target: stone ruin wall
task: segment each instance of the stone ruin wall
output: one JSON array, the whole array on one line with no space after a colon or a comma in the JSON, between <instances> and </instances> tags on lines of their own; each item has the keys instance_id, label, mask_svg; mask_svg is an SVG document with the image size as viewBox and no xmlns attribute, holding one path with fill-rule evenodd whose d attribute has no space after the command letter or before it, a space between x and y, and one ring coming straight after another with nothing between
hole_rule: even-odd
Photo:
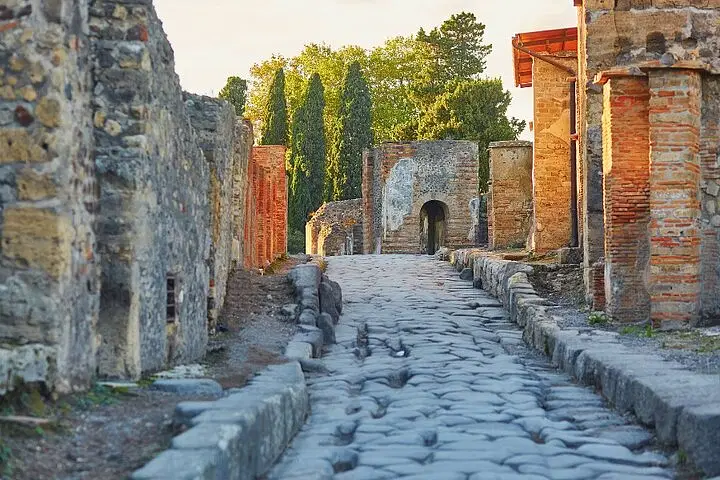
<instances>
[{"instance_id":1,"label":"stone ruin wall","mask_svg":"<svg viewBox=\"0 0 720 480\"><path fill-rule=\"evenodd\" d=\"M306 254L328 256L363 254L363 203L361 198L341 201L324 203L313 215L306 225ZM352 248L348 244L348 238Z\"/></svg>"},{"instance_id":2,"label":"stone ruin wall","mask_svg":"<svg viewBox=\"0 0 720 480\"><path fill-rule=\"evenodd\" d=\"M490 143L490 185L487 204L488 230L488 248L495 249L525 247L529 239L533 215L533 185L532 178L533 156L533 142L521 141L504 141Z\"/></svg>"},{"instance_id":3,"label":"stone ruin wall","mask_svg":"<svg viewBox=\"0 0 720 480\"><path fill-rule=\"evenodd\" d=\"M93 160L93 140L90 111L91 93L90 48L87 23L88 1L35 2L20 0L0 5L2 42L0 46L0 243L0 394L13 387L16 377L29 382L46 380L60 392L75 390L87 384L95 370L96 326L98 315L99 270L94 225L98 204L98 191Z\"/></svg>"},{"instance_id":4,"label":"stone ruin wall","mask_svg":"<svg viewBox=\"0 0 720 480\"><path fill-rule=\"evenodd\" d=\"M102 266L99 369L101 375L136 378L144 371L157 370L168 364L193 360L202 357L207 340L207 301L210 212L208 198L210 169L199 146L199 139L187 115L178 78L174 70L173 52L150 2L94 0L90 9L90 27L94 42L94 117L97 166L101 192L99 226ZM171 314L167 306L174 285L176 312Z\"/></svg>"},{"instance_id":5,"label":"stone ruin wall","mask_svg":"<svg viewBox=\"0 0 720 480\"><path fill-rule=\"evenodd\" d=\"M420 219L422 206L431 199L445 203L448 209L446 224L445 246L453 249L474 245L477 236L478 172L478 144L468 141L415 141L417 142L385 143L365 153L363 163L363 203L364 253L376 253L377 245L381 241L381 253L420 253Z\"/></svg>"},{"instance_id":6,"label":"stone ruin wall","mask_svg":"<svg viewBox=\"0 0 720 480\"><path fill-rule=\"evenodd\" d=\"M241 143L235 138L236 130L236 120L234 108L225 101L204 96L194 95L185 93L185 104L193 126L199 137L199 143L209 167L209 192L208 199L210 210L210 229L211 239L208 263L209 270L208 323L209 332L214 333L217 325L218 315L224 304L226 289L226 284L231 267L231 262L233 239L234 205L233 200L234 162L243 163L235 155L235 143Z\"/></svg>"},{"instance_id":7,"label":"stone ruin wall","mask_svg":"<svg viewBox=\"0 0 720 480\"><path fill-rule=\"evenodd\" d=\"M609 248L624 249L621 239L605 239L597 215L602 209L602 185L597 182L605 155L607 171L608 154L602 150L602 86L590 83L599 72L622 68L627 78L644 77L647 81L649 142L635 147L645 163L650 161L650 144L664 143L674 149L667 156L657 147L652 155L652 164L659 167L650 172L648 192L649 211L638 212L640 216L650 215L648 235L651 240L644 246L631 242L631 248L611 255L605 262L615 263L605 268L605 280L614 282L603 287L609 305L620 305L624 301L614 295L651 297L642 310L652 309L652 318L665 327L685 323L717 323L720 310L717 288L720 283L719 252L720 219L717 215L718 161L718 137L717 114L720 103L718 93L720 34L716 26L720 23L720 2L635 1L609 2L602 0L589 0L578 9L580 41L580 79L588 86L580 91L579 103L586 113L583 117L581 160L589 172L585 186L588 193L585 238L587 283L596 305L605 300L599 292L598 274L591 266L601 253L603 241ZM629 270L645 272L629 292L624 290L625 278L612 273L623 262L628 263L628 279L635 275ZM697 110L697 115L687 118L665 112L684 102L686 110ZM662 181L666 174L679 175L679 169L691 175L679 184L671 185ZM606 191L605 201L618 211L626 207L633 210L622 198L610 198ZM672 203L671 197L687 199L686 206ZM612 97L613 79L606 84L606 94ZM608 234L617 229L611 225L605 225ZM628 321L637 317L637 312L625 316ZM674 245L674 254L668 255L669 245ZM627 130L617 135L638 134ZM682 138L672 132L684 131ZM622 80L614 83L622 90ZM662 127L668 121L670 129Z\"/></svg>"},{"instance_id":8,"label":"stone ruin wall","mask_svg":"<svg viewBox=\"0 0 720 480\"><path fill-rule=\"evenodd\" d=\"M150 0L112 0L37 2L18 0L0 7L0 395L16 386L16 380L42 383L62 393L85 388L93 377L129 378L202 357L217 309L222 306L227 278L232 262L241 264L246 252L256 250L256 238L245 234L257 224L256 216L246 216L249 188L253 131L247 122L238 122L229 104L205 97L183 95L174 67L173 52ZM265 202L269 216L287 208L280 196L277 204ZM284 251L282 227L278 225L275 248ZM174 311L167 306L173 296Z\"/></svg>"}]
</instances>

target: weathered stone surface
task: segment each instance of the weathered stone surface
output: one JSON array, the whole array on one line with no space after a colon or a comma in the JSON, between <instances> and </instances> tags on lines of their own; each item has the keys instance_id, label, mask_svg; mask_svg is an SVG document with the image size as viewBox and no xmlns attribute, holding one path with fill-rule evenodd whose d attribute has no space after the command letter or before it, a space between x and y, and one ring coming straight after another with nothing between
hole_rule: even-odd
<instances>
[{"instance_id":1,"label":"weathered stone surface","mask_svg":"<svg viewBox=\"0 0 720 480\"><path fill-rule=\"evenodd\" d=\"M488 247L492 249L513 248L525 246L530 232L533 210L533 187L532 178L533 156L533 142L519 141L492 142L489 149L490 155L490 185L487 203L488 233Z\"/></svg>"},{"instance_id":2,"label":"weathered stone surface","mask_svg":"<svg viewBox=\"0 0 720 480\"><path fill-rule=\"evenodd\" d=\"M632 412L645 424L655 427L659 439L664 443L680 447L710 475L720 471L715 459L720 458L720 452L714 430L703 428L720 418L720 414L710 407L720 401L720 385L712 376L695 374L683 370L679 364L664 361L663 357L637 354L618 342L614 333L598 331L586 332L560 329L548 311L538 304L538 297L527 280L527 272L530 267L519 263L479 256L473 260L475 276L481 278L485 289L497 297L510 311L512 320L524 326L523 337L528 344L551 357L560 368L583 383L597 386L618 410ZM454 255L460 260L467 255Z\"/></svg>"},{"instance_id":3,"label":"weathered stone surface","mask_svg":"<svg viewBox=\"0 0 720 480\"><path fill-rule=\"evenodd\" d=\"M329 345L336 343L335 328L335 323L331 315L327 313L323 313L318 316L317 321L317 327L323 332L324 344Z\"/></svg>"},{"instance_id":4,"label":"weathered stone surface","mask_svg":"<svg viewBox=\"0 0 720 480\"><path fill-rule=\"evenodd\" d=\"M95 156L100 187L102 209L98 221L102 282L98 331L102 339L98 356L100 374L113 377L138 378L143 371L159 370L169 364L186 363L204 355L207 341L207 301L210 278L206 260L210 258L210 210L208 200L210 188L210 168L199 145L199 138L191 124L174 66L173 52L152 5L146 2L132 7L123 21L113 17L114 6L124 7L122 0L109 0L90 9L94 55L93 73L94 85ZM135 40L130 33L137 28L145 29L146 41ZM168 300L176 306L168 311Z\"/></svg>"},{"instance_id":5,"label":"weathered stone surface","mask_svg":"<svg viewBox=\"0 0 720 480\"><path fill-rule=\"evenodd\" d=\"M574 384L570 376L557 372L549 363L534 356L522 356L521 331L513 327L495 299L463 282L450 268L429 256L336 256L329 264L328 273L342 282L347 303L336 332L337 344L329 347L324 356L329 372L308 377L312 415L278 464L268 474L269 480L312 478L433 478L503 478L595 478L608 473L617 473L616 478L671 477L673 473L664 455L630 450L630 443L642 449L650 433L609 409L601 397L592 390ZM526 278L516 284L527 291Z\"/></svg>"},{"instance_id":6,"label":"weathered stone surface","mask_svg":"<svg viewBox=\"0 0 720 480\"><path fill-rule=\"evenodd\" d=\"M459 276L461 280L473 280L473 272L471 268L464 268L461 272Z\"/></svg>"},{"instance_id":7,"label":"weathered stone surface","mask_svg":"<svg viewBox=\"0 0 720 480\"><path fill-rule=\"evenodd\" d=\"M314 255L327 256L361 254L363 250L362 199L356 199L324 203L313 215L311 219L306 223L306 253Z\"/></svg>"},{"instance_id":8,"label":"weathered stone surface","mask_svg":"<svg viewBox=\"0 0 720 480\"><path fill-rule=\"evenodd\" d=\"M302 342L310 344L312 347L312 354L313 358L319 358L322 354L322 348L324 344L324 333L317 327L300 325L300 330L296 333L292 339L293 342Z\"/></svg>"},{"instance_id":9,"label":"weathered stone surface","mask_svg":"<svg viewBox=\"0 0 720 480\"><path fill-rule=\"evenodd\" d=\"M67 392L87 387L95 371L97 343L94 328L98 318L99 286L95 224L98 200L93 151L91 98L92 80L88 66L91 56L87 19L88 1L57 0L48 19L40 6L25 2L4 2L2 9L2 46L0 56L0 200L0 253L2 268L0 291L0 343L4 344L0 359L0 395L14 386L14 376L36 382L43 382L51 389Z\"/></svg>"},{"instance_id":10,"label":"weathered stone surface","mask_svg":"<svg viewBox=\"0 0 720 480\"><path fill-rule=\"evenodd\" d=\"M319 287L320 311L322 313L329 314L332 318L334 323L338 322L340 313L337 308L336 297L333 289L329 282L321 282Z\"/></svg>"},{"instance_id":11,"label":"weathered stone surface","mask_svg":"<svg viewBox=\"0 0 720 480\"><path fill-rule=\"evenodd\" d=\"M418 141L414 142L385 143L367 152L363 159L363 183L362 187L363 209L363 253L425 253L434 254L442 247L458 248L475 245L477 236L477 218L473 206L477 196L478 174L478 144L468 141Z\"/></svg>"},{"instance_id":12,"label":"weathered stone surface","mask_svg":"<svg viewBox=\"0 0 720 480\"><path fill-rule=\"evenodd\" d=\"M188 479L207 479L250 480L260 477L267 472L304 422L308 409L308 397L303 374L297 362L268 367L239 392L216 401L214 405L192 419L193 427L173 440L172 447L131 475L134 480Z\"/></svg>"},{"instance_id":13,"label":"weathered stone surface","mask_svg":"<svg viewBox=\"0 0 720 480\"><path fill-rule=\"evenodd\" d=\"M313 346L305 341L293 340L290 341L285 350L285 355L287 358L299 360L308 359L313 357Z\"/></svg>"},{"instance_id":14,"label":"weathered stone surface","mask_svg":"<svg viewBox=\"0 0 720 480\"><path fill-rule=\"evenodd\" d=\"M221 395L223 390L221 385L215 381L210 379L161 379L156 381L151 385L151 389L187 395Z\"/></svg>"}]
</instances>

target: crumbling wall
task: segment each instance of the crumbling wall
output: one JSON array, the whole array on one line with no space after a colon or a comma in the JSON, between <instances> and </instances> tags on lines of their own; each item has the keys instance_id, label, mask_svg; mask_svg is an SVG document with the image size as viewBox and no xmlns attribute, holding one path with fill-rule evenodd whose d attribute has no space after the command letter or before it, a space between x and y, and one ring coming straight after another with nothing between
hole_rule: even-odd
<instances>
[{"instance_id":1,"label":"crumbling wall","mask_svg":"<svg viewBox=\"0 0 720 480\"><path fill-rule=\"evenodd\" d=\"M342 201L330 202L323 204L306 224L306 253L313 255L331 256L340 255L350 255L363 253L363 199L352 199Z\"/></svg>"},{"instance_id":2,"label":"crumbling wall","mask_svg":"<svg viewBox=\"0 0 720 480\"><path fill-rule=\"evenodd\" d=\"M249 209L246 200L248 194L249 184L248 171L250 163L250 155L254 139L252 123L248 120L241 120L236 123L235 128L233 151L234 155L232 217L233 215L232 232L232 259L234 264L243 266L245 252L248 248L245 239L245 230L246 214Z\"/></svg>"},{"instance_id":3,"label":"crumbling wall","mask_svg":"<svg viewBox=\"0 0 720 480\"><path fill-rule=\"evenodd\" d=\"M90 27L94 42L94 119L98 176L100 182L102 210L98 224L102 263L101 315L98 327L102 340L99 355L99 373L104 376L137 378L142 372L157 370L169 364L194 360L203 355L207 341L207 309L209 240L209 170L186 112L178 78L174 70L173 52L151 3L116 0L93 0L90 9Z\"/></svg>"},{"instance_id":4,"label":"crumbling wall","mask_svg":"<svg viewBox=\"0 0 720 480\"><path fill-rule=\"evenodd\" d=\"M209 333L214 333L217 323L218 315L224 304L227 280L231 266L231 260L233 233L233 194L235 147L236 119L234 109L230 104L223 100L185 93L185 97L187 110L193 126L198 134L200 145L210 169L210 186L208 199L210 207L210 221L211 241L209 262L208 327Z\"/></svg>"},{"instance_id":5,"label":"crumbling wall","mask_svg":"<svg viewBox=\"0 0 720 480\"><path fill-rule=\"evenodd\" d=\"M488 245L490 249L497 249L526 246L532 221L533 205L533 186L532 182L533 146L532 142L518 141L507 141L490 143L490 187L488 197Z\"/></svg>"},{"instance_id":6,"label":"crumbling wall","mask_svg":"<svg viewBox=\"0 0 720 480\"><path fill-rule=\"evenodd\" d=\"M363 193L368 192L370 196L365 202L363 223L366 231L373 229L372 237L366 234L364 240L364 250L375 251L380 241L382 253L421 253L421 212L426 203L435 200L445 205L447 213L445 221L445 246L455 248L474 244L476 222L472 205L478 194L478 144L467 141L418 141L416 142L388 143L380 145L367 155L366 162L373 161L372 178L364 178ZM370 175L370 169L367 162L363 174Z\"/></svg>"},{"instance_id":7,"label":"crumbling wall","mask_svg":"<svg viewBox=\"0 0 720 480\"><path fill-rule=\"evenodd\" d=\"M94 373L96 341L94 330L98 314L99 287L95 234L92 227L97 209L97 189L92 151L90 88L87 0L44 2L18 0L0 5L0 192L0 394L13 387L16 379L32 382L43 382L63 393L85 387Z\"/></svg>"}]
</instances>

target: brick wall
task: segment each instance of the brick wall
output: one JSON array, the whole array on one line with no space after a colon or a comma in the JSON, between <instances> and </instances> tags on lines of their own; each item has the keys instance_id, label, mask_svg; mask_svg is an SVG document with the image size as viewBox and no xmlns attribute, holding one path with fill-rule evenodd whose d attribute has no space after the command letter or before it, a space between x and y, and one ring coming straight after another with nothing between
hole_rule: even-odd
<instances>
[{"instance_id":1,"label":"brick wall","mask_svg":"<svg viewBox=\"0 0 720 480\"><path fill-rule=\"evenodd\" d=\"M588 86L578 94L582 112L580 134L579 160L585 167L585 209L587 213L584 220L585 275L589 298L594 298L595 307L601 306L603 299L598 296L598 288L593 291L592 284L600 284L595 266L602 265L600 246L602 235L599 202L599 175L595 174L601 157L600 124L601 103L598 99L597 86L587 82L600 72L616 67L634 66L660 68L683 66L713 72L720 72L720 59L717 55L718 35L717 26L720 21L720 11L716 2L608 2L604 0L585 0L578 9L579 29L579 84ZM701 292L712 292L712 286L705 287L705 282L715 282L718 274L714 259L716 250L714 227L701 223L703 241L701 247ZM704 146L709 160L718 143L701 137L700 141ZM707 302L718 295L708 293L702 295L702 312ZM718 311L717 303L711 303L710 311ZM700 314L710 322L712 314Z\"/></svg>"},{"instance_id":2,"label":"brick wall","mask_svg":"<svg viewBox=\"0 0 720 480\"><path fill-rule=\"evenodd\" d=\"M604 86L603 141L603 167L605 202L605 282L606 312L616 320L626 322L642 321L648 318L650 311L650 298L647 286L649 259L649 248L648 225L650 220L649 177L649 137L648 104L649 94L647 77L639 76L611 78Z\"/></svg>"},{"instance_id":3,"label":"brick wall","mask_svg":"<svg viewBox=\"0 0 720 480\"><path fill-rule=\"evenodd\" d=\"M534 144L533 183L534 213L530 248L540 254L569 245L571 228L570 205L570 100L569 73L546 62L535 60L533 66L534 118L535 139ZM562 63L574 68L576 63L575 57L555 57Z\"/></svg>"},{"instance_id":4,"label":"brick wall","mask_svg":"<svg viewBox=\"0 0 720 480\"><path fill-rule=\"evenodd\" d=\"M0 56L0 228L0 354L0 395L13 388L15 377L30 382L46 382L49 387L65 392L85 387L95 371L96 325L98 315L99 283L94 225L98 197L93 156L90 97L91 85L90 71L82 67L89 62L90 52L86 14L88 1L35 2L21 0L3 4L0 26L4 54Z\"/></svg>"},{"instance_id":5,"label":"brick wall","mask_svg":"<svg viewBox=\"0 0 720 480\"><path fill-rule=\"evenodd\" d=\"M533 209L532 180L533 146L531 142L512 141L508 142L495 142L490 144L490 188L488 196L488 217L489 249L497 249L525 246L529 235Z\"/></svg>"},{"instance_id":6,"label":"brick wall","mask_svg":"<svg viewBox=\"0 0 720 480\"><path fill-rule=\"evenodd\" d=\"M651 242L650 265L651 317L655 325L669 328L696 321L699 313L700 276L700 254L701 234L699 226L700 208L699 197L700 171L699 144L701 101L701 80L699 72L678 70L656 70L649 73L650 98L649 103L650 149L650 236Z\"/></svg>"},{"instance_id":7,"label":"brick wall","mask_svg":"<svg viewBox=\"0 0 720 480\"><path fill-rule=\"evenodd\" d=\"M248 176L252 180L247 192L246 208L248 212L245 222L245 258L244 265L248 268L263 268L286 252L287 246L287 180L285 168L285 156L286 148L282 146L253 146L251 154L249 172Z\"/></svg>"}]
</instances>

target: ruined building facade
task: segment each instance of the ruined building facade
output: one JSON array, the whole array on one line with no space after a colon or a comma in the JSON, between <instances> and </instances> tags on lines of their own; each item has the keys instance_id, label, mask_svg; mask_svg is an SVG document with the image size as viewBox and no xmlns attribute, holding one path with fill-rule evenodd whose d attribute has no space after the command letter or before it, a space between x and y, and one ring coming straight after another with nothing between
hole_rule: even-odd
<instances>
[{"instance_id":1,"label":"ruined building facade","mask_svg":"<svg viewBox=\"0 0 720 480\"><path fill-rule=\"evenodd\" d=\"M361 198L341 201L329 202L322 205L313 215L306 225L306 254L328 256L363 254L363 203Z\"/></svg>"},{"instance_id":2,"label":"ruined building facade","mask_svg":"<svg viewBox=\"0 0 720 480\"><path fill-rule=\"evenodd\" d=\"M173 53L150 1L118 0L35 2L21 0L1 8L0 33L6 55L0 57L0 280L0 395L20 381L43 383L62 392L85 388L93 377L129 378L201 357L223 303L228 273L234 264L255 266L284 252L283 217L278 217L271 228L275 242L259 249L247 231L255 231L278 211L286 211L283 163L270 168L252 152L252 128L238 119L226 102L182 93L174 67ZM260 191L262 200L252 215L246 215L247 193ZM262 250L264 255L245 260L249 251Z\"/></svg>"},{"instance_id":3,"label":"ruined building facade","mask_svg":"<svg viewBox=\"0 0 720 480\"><path fill-rule=\"evenodd\" d=\"M362 186L363 204L363 253L435 253L440 247L457 248L475 245L479 218L478 207L478 144L470 141L418 141L398 143L385 143L364 153Z\"/></svg>"},{"instance_id":4,"label":"ruined building facade","mask_svg":"<svg viewBox=\"0 0 720 480\"><path fill-rule=\"evenodd\" d=\"M533 178L534 220L528 248L541 253L557 248L569 238L569 246L580 246L588 301L594 309L604 310L616 320L630 322L651 320L656 327L669 328L720 323L720 130L718 119L720 112L720 1L629 1L575 0L578 11L578 28L518 34L514 37L516 85L534 87L535 104ZM555 224L548 238L543 232L552 218ZM577 51L577 63L570 61Z\"/></svg>"}]
</instances>

